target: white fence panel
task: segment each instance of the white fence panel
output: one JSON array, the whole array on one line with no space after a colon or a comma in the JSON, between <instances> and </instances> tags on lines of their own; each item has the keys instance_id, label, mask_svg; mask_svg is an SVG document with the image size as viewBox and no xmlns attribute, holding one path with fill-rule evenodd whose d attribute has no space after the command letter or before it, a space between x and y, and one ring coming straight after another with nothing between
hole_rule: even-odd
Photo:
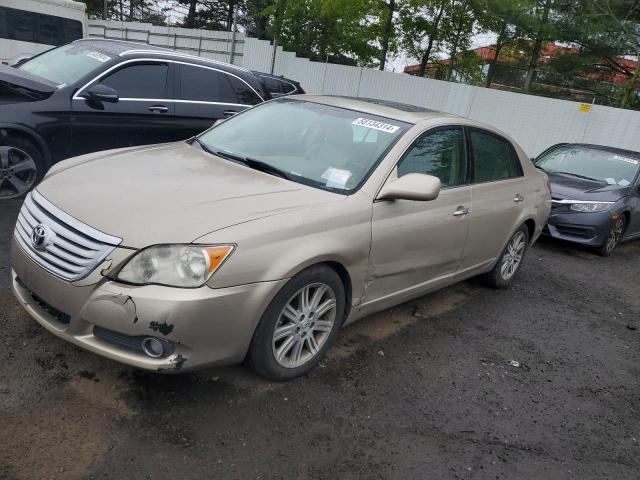
<instances>
[{"instance_id":1,"label":"white fence panel","mask_svg":"<svg viewBox=\"0 0 640 480\"><path fill-rule=\"evenodd\" d=\"M398 101L471 118L488 123L504 131L515 139L529 155L535 156L550 145L561 142L578 142L593 143L640 151L640 112L593 105L592 109L581 109L579 103L508 92L364 68L313 62L277 48L274 62L273 47L269 42L245 37L238 32L233 48L233 34L229 32L187 29L171 27L154 27L149 24L107 21L92 21L88 28L91 36L125 39L152 44L223 61L229 61L234 48L234 63L255 70L270 72L273 63L275 74L298 80L308 93L356 96Z\"/></svg>"}]
</instances>

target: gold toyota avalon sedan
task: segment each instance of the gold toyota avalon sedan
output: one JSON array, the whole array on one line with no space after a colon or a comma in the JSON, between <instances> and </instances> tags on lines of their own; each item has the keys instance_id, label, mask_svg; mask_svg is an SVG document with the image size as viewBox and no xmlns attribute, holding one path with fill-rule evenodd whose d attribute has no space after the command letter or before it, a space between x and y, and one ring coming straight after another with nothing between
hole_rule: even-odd
<instances>
[{"instance_id":1,"label":"gold toyota avalon sedan","mask_svg":"<svg viewBox=\"0 0 640 480\"><path fill-rule=\"evenodd\" d=\"M306 95L279 99L256 106L187 141L93 153L57 163L25 200L17 221L12 249L12 286L16 297L29 314L53 334L96 353L142 369L173 372L246 361L256 372L270 379L287 380L308 372L321 360L344 324L481 273L490 285L503 288L514 279L529 245L540 235L552 203L545 173L536 169L521 148L505 134L478 122L413 106L375 100Z\"/></svg>"}]
</instances>

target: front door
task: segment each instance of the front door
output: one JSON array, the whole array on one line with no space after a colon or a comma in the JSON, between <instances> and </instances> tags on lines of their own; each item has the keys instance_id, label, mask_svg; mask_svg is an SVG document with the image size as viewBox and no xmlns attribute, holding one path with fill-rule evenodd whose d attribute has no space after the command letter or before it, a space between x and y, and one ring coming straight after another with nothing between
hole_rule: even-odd
<instances>
[{"instance_id":1,"label":"front door","mask_svg":"<svg viewBox=\"0 0 640 480\"><path fill-rule=\"evenodd\" d=\"M487 131L476 129L468 129L468 137L471 144L472 162L472 173L471 177L473 209L469 217L469 235L461 270L471 269L492 263L498 257L511 235L518 227L521 219L525 201L525 182L520 162L514 148L506 139Z\"/></svg>"},{"instance_id":2,"label":"front door","mask_svg":"<svg viewBox=\"0 0 640 480\"><path fill-rule=\"evenodd\" d=\"M159 143L177 140L173 123L174 107L170 75L170 63L159 61L141 61L127 63L107 73L92 84L100 83L115 89L118 94L118 101L114 103L95 101L82 96L82 91L75 95L72 101L72 118L71 125L72 147L74 155L109 149L140 145Z\"/></svg>"},{"instance_id":3,"label":"front door","mask_svg":"<svg viewBox=\"0 0 640 480\"><path fill-rule=\"evenodd\" d=\"M442 183L442 189L438 198L431 201L378 201L373 204L372 233L372 243L365 299L365 303L383 302L388 299L398 300L412 295L438 283L439 279L448 278L458 270L467 235L468 224L467 213L471 208L471 188L467 183L467 165L464 132L461 127L446 127L427 131L420 136L399 162L388 181L410 173L422 173L439 177Z\"/></svg>"}]
</instances>

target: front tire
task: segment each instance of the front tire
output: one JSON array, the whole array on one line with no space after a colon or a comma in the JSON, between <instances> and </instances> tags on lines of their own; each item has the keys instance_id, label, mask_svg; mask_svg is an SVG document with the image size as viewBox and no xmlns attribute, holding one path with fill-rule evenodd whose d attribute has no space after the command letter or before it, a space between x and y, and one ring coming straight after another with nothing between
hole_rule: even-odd
<instances>
[{"instance_id":1,"label":"front tire","mask_svg":"<svg viewBox=\"0 0 640 480\"><path fill-rule=\"evenodd\" d=\"M44 175L45 165L43 157L37 147L30 142L21 138L10 135L7 135L0 139L0 201L17 198L21 197L30 191Z\"/></svg>"},{"instance_id":2,"label":"front tire","mask_svg":"<svg viewBox=\"0 0 640 480\"><path fill-rule=\"evenodd\" d=\"M511 237L492 270L484 276L485 283L494 288L505 288L510 285L519 270L529 245L529 232L526 225L522 225Z\"/></svg>"},{"instance_id":3,"label":"front tire","mask_svg":"<svg viewBox=\"0 0 640 480\"><path fill-rule=\"evenodd\" d=\"M602 245L599 250L599 254L604 257L610 256L622 238L626 227L626 221L624 215L620 215L619 219L615 221L609 234L607 238Z\"/></svg>"},{"instance_id":4,"label":"front tire","mask_svg":"<svg viewBox=\"0 0 640 480\"><path fill-rule=\"evenodd\" d=\"M293 277L274 298L264 313L256 329L248 352L247 363L258 374L268 379L279 381L289 380L303 375L311 370L318 364L332 344L343 321L345 309L345 293L343 284L338 274L327 266L319 265L307 269Z\"/></svg>"}]
</instances>

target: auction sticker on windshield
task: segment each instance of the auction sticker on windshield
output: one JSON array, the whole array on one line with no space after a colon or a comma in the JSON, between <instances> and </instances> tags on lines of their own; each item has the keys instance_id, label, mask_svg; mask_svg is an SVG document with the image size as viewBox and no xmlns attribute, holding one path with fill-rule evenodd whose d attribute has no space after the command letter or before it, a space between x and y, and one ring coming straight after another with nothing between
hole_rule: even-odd
<instances>
[{"instance_id":1,"label":"auction sticker on windshield","mask_svg":"<svg viewBox=\"0 0 640 480\"><path fill-rule=\"evenodd\" d=\"M333 167L329 167L320 177L326 181L325 187L336 188L345 188L348 181L352 174L350 171L346 170L338 169Z\"/></svg>"},{"instance_id":2,"label":"auction sticker on windshield","mask_svg":"<svg viewBox=\"0 0 640 480\"><path fill-rule=\"evenodd\" d=\"M94 59L99 61L103 63L111 59L112 58L108 56L98 52L92 52L87 52L86 56Z\"/></svg>"},{"instance_id":3,"label":"auction sticker on windshield","mask_svg":"<svg viewBox=\"0 0 640 480\"><path fill-rule=\"evenodd\" d=\"M394 133L401 127L374 120L360 117L353 121L352 124L390 133Z\"/></svg>"}]
</instances>

